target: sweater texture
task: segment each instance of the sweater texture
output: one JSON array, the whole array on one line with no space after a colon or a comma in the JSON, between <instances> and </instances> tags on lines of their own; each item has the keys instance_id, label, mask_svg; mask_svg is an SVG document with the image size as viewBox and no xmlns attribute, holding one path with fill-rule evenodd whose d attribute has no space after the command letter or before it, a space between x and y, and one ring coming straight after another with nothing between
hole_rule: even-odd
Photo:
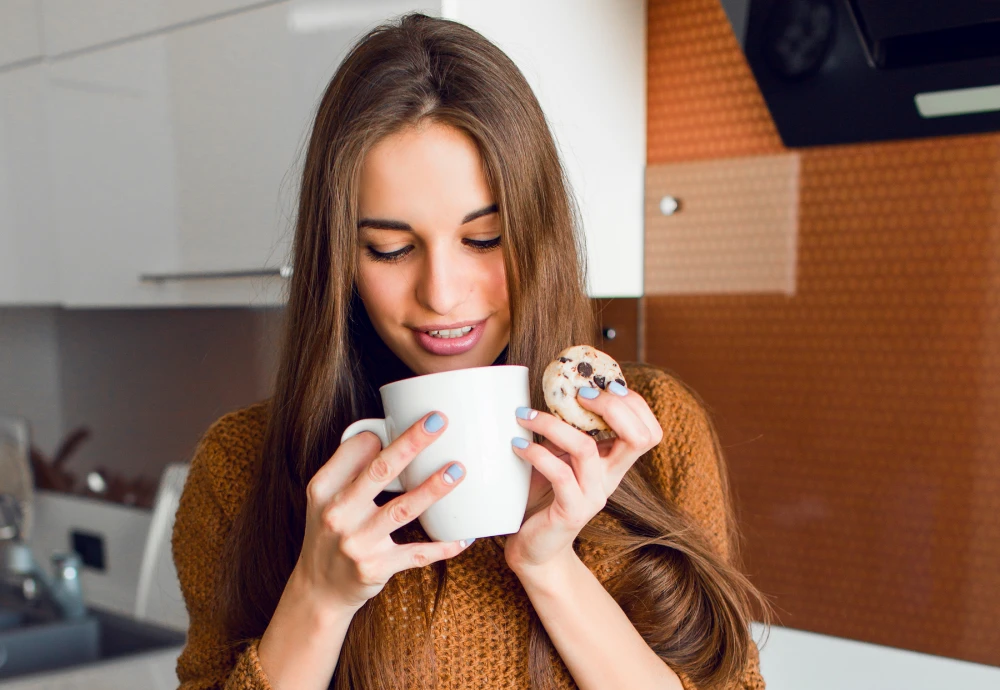
<instances>
[{"instance_id":1,"label":"sweater texture","mask_svg":"<svg viewBox=\"0 0 1000 690\"><path fill-rule=\"evenodd\" d=\"M176 667L181 689L272 690L256 654L259 638L233 650L228 645L219 619L214 589L224 541L249 492L254 464L263 442L268 405L265 401L222 416L206 431L195 452L176 516L172 540L173 555L190 620L187 640ZM528 689L528 635L531 604L518 579L507 566L498 538L480 539L448 562L448 584L442 610L434 619L433 630L438 690L501 688ZM623 369L630 387L642 395L665 431L661 443L637 461L663 497L699 522L716 551L729 558L720 470L708 414L691 394L669 374L650 365L624 364ZM434 597L430 566L426 567L427 592L412 593L409 601L393 601L392 620L416 630L423 629L423 611ZM582 542L579 556L604 584L615 574L615 562L596 565L607 554ZM751 660L737 689L763 690L756 645L751 646ZM553 672L559 688L577 688L561 659L553 653ZM603 510L594 520L612 520ZM681 676L687 690L695 689Z\"/></svg>"}]
</instances>

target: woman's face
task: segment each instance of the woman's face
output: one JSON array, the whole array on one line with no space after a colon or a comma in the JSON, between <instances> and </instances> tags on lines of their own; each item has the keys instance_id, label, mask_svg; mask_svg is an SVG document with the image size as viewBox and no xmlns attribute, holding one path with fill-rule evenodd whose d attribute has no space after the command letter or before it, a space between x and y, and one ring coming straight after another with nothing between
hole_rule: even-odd
<instances>
[{"instance_id":1,"label":"woman's face","mask_svg":"<svg viewBox=\"0 0 1000 690\"><path fill-rule=\"evenodd\" d=\"M430 121L382 139L365 158L361 175L359 202L359 258L358 290L374 328L390 349L417 375L492 364L508 343L511 324L505 273L500 242L500 224L494 200L484 176L478 151L471 137L452 127Z\"/></svg>"}]
</instances>

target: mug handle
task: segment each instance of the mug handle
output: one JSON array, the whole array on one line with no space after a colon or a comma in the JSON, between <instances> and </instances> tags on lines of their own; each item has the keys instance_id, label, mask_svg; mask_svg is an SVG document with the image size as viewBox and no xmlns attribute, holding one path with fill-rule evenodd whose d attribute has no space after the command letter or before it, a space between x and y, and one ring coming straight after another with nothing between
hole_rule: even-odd
<instances>
[{"instance_id":1,"label":"mug handle","mask_svg":"<svg viewBox=\"0 0 1000 690\"><path fill-rule=\"evenodd\" d=\"M348 426L343 433L341 439L341 443L365 431L371 432L378 436L384 449L390 444L385 420L378 418L370 418L357 421ZM405 492L397 475L384 489L384 491L391 492Z\"/></svg>"}]
</instances>

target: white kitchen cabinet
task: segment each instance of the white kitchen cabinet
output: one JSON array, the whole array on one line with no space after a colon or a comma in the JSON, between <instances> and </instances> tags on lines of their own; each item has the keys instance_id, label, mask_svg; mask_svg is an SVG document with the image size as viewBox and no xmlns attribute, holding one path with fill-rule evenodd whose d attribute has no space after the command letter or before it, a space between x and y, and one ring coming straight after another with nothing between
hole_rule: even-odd
<instances>
[{"instance_id":1,"label":"white kitchen cabinet","mask_svg":"<svg viewBox=\"0 0 1000 690\"><path fill-rule=\"evenodd\" d=\"M190 279L190 274L279 269L288 263L303 151L318 99L350 44L368 27L386 16L417 8L468 23L498 43L521 67L542 103L562 153L581 211L589 254L589 289L593 296L638 296L642 285L642 203L645 154L645 14L642 0L553 0L535 5L522 1L448 0L428 3L296 0L265 4L209 21L195 21L169 30L50 60L48 120L53 224L58 230L62 302L68 306L235 305L281 303L286 283L279 277L212 279ZM182 280L141 282L142 274L188 276Z\"/></svg>"},{"instance_id":2,"label":"white kitchen cabinet","mask_svg":"<svg viewBox=\"0 0 1000 690\"><path fill-rule=\"evenodd\" d=\"M46 80L44 64L36 63L0 72L0 305L55 304L60 298L56 267L57 248L48 210L51 200L46 153L47 149L45 84Z\"/></svg>"},{"instance_id":3,"label":"white kitchen cabinet","mask_svg":"<svg viewBox=\"0 0 1000 690\"><path fill-rule=\"evenodd\" d=\"M646 12L643 0L440 0L424 7L430 13L467 24L500 46L516 63L535 92L556 139L580 212L588 254L588 290L592 297L637 297L643 293L644 176L646 160ZM338 13L322 11L342 4L330 0L295 3L300 25L320 27L337 23Z\"/></svg>"},{"instance_id":4,"label":"white kitchen cabinet","mask_svg":"<svg viewBox=\"0 0 1000 690\"><path fill-rule=\"evenodd\" d=\"M39 58L42 54L39 4L40 0L1 0L0 5L0 70L21 64Z\"/></svg>"},{"instance_id":5,"label":"white kitchen cabinet","mask_svg":"<svg viewBox=\"0 0 1000 690\"><path fill-rule=\"evenodd\" d=\"M46 55L59 56L142 36L198 21L215 21L234 11L265 3L261 0L32 0L40 3Z\"/></svg>"},{"instance_id":6,"label":"white kitchen cabinet","mask_svg":"<svg viewBox=\"0 0 1000 690\"><path fill-rule=\"evenodd\" d=\"M444 0L441 4L442 16L468 24L502 48L520 68L537 96L558 144L582 217L588 257L588 290L592 297L636 297L642 295L643 273L644 172L646 161L646 13L644 0Z\"/></svg>"},{"instance_id":7,"label":"white kitchen cabinet","mask_svg":"<svg viewBox=\"0 0 1000 690\"><path fill-rule=\"evenodd\" d=\"M287 263L301 159L299 149L304 143L317 101L358 27L303 34L288 31L288 4L274 4L212 21L52 62L50 123L55 213L59 219L64 302L69 306L125 305L270 304L280 302L284 285L282 278L177 280L160 283L140 282L140 274L212 273L277 268Z\"/></svg>"}]
</instances>

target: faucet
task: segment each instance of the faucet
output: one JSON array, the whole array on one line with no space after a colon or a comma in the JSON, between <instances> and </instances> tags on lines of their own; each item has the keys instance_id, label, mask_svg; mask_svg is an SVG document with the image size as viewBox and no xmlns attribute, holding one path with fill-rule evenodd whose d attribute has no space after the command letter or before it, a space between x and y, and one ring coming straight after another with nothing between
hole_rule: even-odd
<instances>
[{"instance_id":1,"label":"faucet","mask_svg":"<svg viewBox=\"0 0 1000 690\"><path fill-rule=\"evenodd\" d=\"M14 497L8 494L0 494L0 549L2 556L0 563L0 579L23 603L33 607L41 606L53 609L58 617L67 620L83 619L87 613L83 598L79 575L81 566L80 556L74 552L57 552L50 557L55 575L50 577L37 563L29 547L20 538L20 507Z\"/></svg>"}]
</instances>

